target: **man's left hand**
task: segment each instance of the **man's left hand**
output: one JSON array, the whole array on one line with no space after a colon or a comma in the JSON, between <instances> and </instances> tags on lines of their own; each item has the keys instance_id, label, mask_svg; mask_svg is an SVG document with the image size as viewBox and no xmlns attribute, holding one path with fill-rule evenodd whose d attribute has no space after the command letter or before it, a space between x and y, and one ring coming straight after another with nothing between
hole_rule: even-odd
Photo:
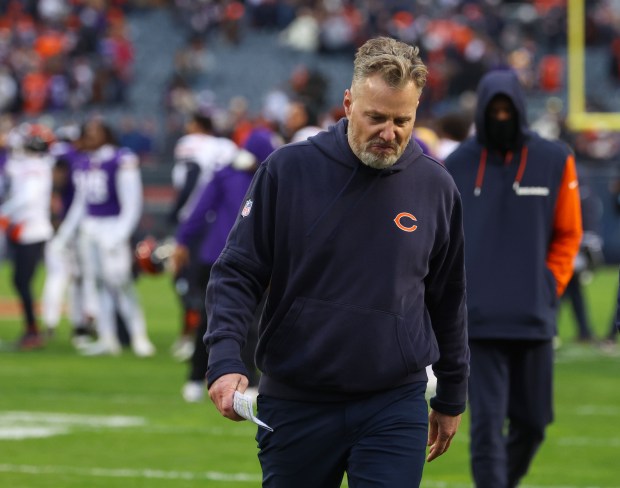
<instances>
[{"instance_id":1,"label":"man's left hand","mask_svg":"<svg viewBox=\"0 0 620 488\"><path fill-rule=\"evenodd\" d=\"M426 462L430 462L443 454L449 449L452 438L455 436L461 421L461 415L453 416L443 414L431 409L429 416L429 432L427 445L431 447Z\"/></svg>"}]
</instances>

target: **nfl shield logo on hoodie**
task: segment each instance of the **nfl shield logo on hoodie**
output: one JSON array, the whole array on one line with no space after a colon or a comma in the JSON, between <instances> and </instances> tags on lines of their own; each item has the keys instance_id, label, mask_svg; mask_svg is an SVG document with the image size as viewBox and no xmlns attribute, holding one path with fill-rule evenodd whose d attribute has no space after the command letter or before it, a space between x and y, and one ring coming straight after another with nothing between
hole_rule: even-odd
<instances>
[{"instance_id":1,"label":"nfl shield logo on hoodie","mask_svg":"<svg viewBox=\"0 0 620 488\"><path fill-rule=\"evenodd\" d=\"M245 204L241 212L241 216L243 217L247 217L250 214L253 203L253 201L252 199L248 199L245 203Z\"/></svg>"}]
</instances>

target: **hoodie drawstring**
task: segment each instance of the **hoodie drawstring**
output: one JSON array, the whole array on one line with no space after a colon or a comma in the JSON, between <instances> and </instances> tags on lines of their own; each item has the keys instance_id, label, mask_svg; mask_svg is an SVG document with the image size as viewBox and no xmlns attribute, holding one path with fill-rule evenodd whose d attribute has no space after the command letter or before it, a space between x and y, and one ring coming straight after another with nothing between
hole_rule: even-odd
<instances>
[{"instance_id":1,"label":"hoodie drawstring","mask_svg":"<svg viewBox=\"0 0 620 488\"><path fill-rule=\"evenodd\" d=\"M476 179L474 193L475 196L480 196L485 174L488 155L488 150L483 147L481 154ZM516 192L520 186L527 163L527 159L528 151L527 146L522 146L519 165L513 185L513 188ZM512 158L512 154L510 151L507 155L507 160Z\"/></svg>"},{"instance_id":2,"label":"hoodie drawstring","mask_svg":"<svg viewBox=\"0 0 620 488\"><path fill-rule=\"evenodd\" d=\"M513 183L513 188L516 192L519 187L525 170L527 162L527 158L528 150L526 146L522 146L520 162L516 177Z\"/></svg>"},{"instance_id":3,"label":"hoodie drawstring","mask_svg":"<svg viewBox=\"0 0 620 488\"><path fill-rule=\"evenodd\" d=\"M488 156L488 152L486 148L483 148L480 159L476 179L476 185L474 191L474 196L480 196L485 171L487 158Z\"/></svg>"}]
</instances>

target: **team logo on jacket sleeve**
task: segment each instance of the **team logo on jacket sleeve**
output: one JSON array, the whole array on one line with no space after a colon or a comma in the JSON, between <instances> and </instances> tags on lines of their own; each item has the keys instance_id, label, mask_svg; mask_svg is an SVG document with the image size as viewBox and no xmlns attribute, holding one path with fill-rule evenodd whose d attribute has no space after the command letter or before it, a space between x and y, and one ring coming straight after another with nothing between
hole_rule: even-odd
<instances>
[{"instance_id":1,"label":"team logo on jacket sleeve","mask_svg":"<svg viewBox=\"0 0 620 488\"><path fill-rule=\"evenodd\" d=\"M410 213L406 212L401 212L393 219L398 228L406 232L413 232L417 229L417 225L413 222L417 222L416 217Z\"/></svg>"},{"instance_id":2,"label":"team logo on jacket sleeve","mask_svg":"<svg viewBox=\"0 0 620 488\"><path fill-rule=\"evenodd\" d=\"M243 208L241 212L241 216L244 217L250 216L249 215L252 209L253 201L252 199L248 199L245 203Z\"/></svg>"}]
</instances>

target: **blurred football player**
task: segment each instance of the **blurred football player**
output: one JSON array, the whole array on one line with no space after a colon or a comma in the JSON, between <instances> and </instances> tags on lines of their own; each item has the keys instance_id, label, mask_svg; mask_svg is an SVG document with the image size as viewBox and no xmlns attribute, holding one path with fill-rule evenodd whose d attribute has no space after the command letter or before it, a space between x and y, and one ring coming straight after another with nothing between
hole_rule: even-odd
<instances>
[{"instance_id":1,"label":"blurred football player","mask_svg":"<svg viewBox=\"0 0 620 488\"><path fill-rule=\"evenodd\" d=\"M37 321L32 290L32 279L42 259L45 242L51 237L53 231L50 219L50 206L52 183L52 169L53 161L47 151L53 139L53 131L42 125L26 123L19 126L10 136L11 149L5 168L8 190L6 198L0 207L0 227L5 232L13 265L12 282L19 296L24 317L25 332L16 346L21 350L28 350L42 347L44 343Z\"/></svg>"},{"instance_id":2,"label":"blurred football player","mask_svg":"<svg viewBox=\"0 0 620 488\"><path fill-rule=\"evenodd\" d=\"M66 243L73 237L79 222L83 237L79 242L84 278L97 284L98 309L96 319L98 340L81 348L83 355L119 354L121 349L116 326L116 310L127 327L133 352L140 357L152 356L156 349L147 336L145 318L136 293L132 272L133 256L130 240L138 225L142 210L142 183L137 156L130 150L116 146L111 129L100 119L92 119L86 123L83 129L83 148L89 152L89 166L76 190L75 202L55 238Z\"/></svg>"},{"instance_id":3,"label":"blurred football player","mask_svg":"<svg viewBox=\"0 0 620 488\"><path fill-rule=\"evenodd\" d=\"M174 155L175 160L172 172L172 182L177 196L169 216L171 223L176 226L185 221L193 209L202 189L211 181L214 172L230 163L238 151L236 144L227 138L219 137L215 134L212 118L195 112L186 125L186 135L180 138L175 148ZM200 322L200 312L204 298L204 291L200 285L200 278L196 266L190 265L196 262L200 240L200 235L188 243L189 261L174 274L175 289L180 299L183 310L182 328L180 336L172 346L172 354L178 361L183 361L191 357L194 349L195 332Z\"/></svg>"},{"instance_id":4,"label":"blurred football player","mask_svg":"<svg viewBox=\"0 0 620 488\"><path fill-rule=\"evenodd\" d=\"M86 283L82 276L77 244L80 235L78 231L77 239L69 241L64 245L59 245L54 237L45 246L45 263L46 273L42 295L42 318L49 335L53 335L60 321L66 297L68 309L68 317L73 327L72 341L76 346L89 340L92 334L93 321L96 314L96 297L94 283ZM50 153L54 158L52 200L52 225L56 231L64 220L73 202L76 186L84 173L88 168L88 156L80 149L79 128L68 127L56 132L58 140L50 147ZM90 288L90 293L86 293L86 288Z\"/></svg>"},{"instance_id":5,"label":"blurred football player","mask_svg":"<svg viewBox=\"0 0 620 488\"><path fill-rule=\"evenodd\" d=\"M231 164L215 172L211 181L204 187L194 208L188 218L179 224L176 234L177 245L171 257L173 270L186 265L189 258L189 250L188 243L199 236L203 236L197 260L193 265L199 272L203 299L212 266L223 249L228 235L240 211L244 197L250 185L253 175L260 164L282 141L274 132L266 128L256 128L249 135L244 144L244 148ZM203 338L207 330L207 316L203 305L201 311L201 321L195 339L195 346L190 365L188 380L183 387L182 394L184 399L189 402L195 402L201 400L204 394L208 358ZM258 385L258 376L254 361L254 351L257 336L255 327L244 350L244 360L250 373L250 387ZM205 232L205 223L211 215L211 222Z\"/></svg>"}]
</instances>

